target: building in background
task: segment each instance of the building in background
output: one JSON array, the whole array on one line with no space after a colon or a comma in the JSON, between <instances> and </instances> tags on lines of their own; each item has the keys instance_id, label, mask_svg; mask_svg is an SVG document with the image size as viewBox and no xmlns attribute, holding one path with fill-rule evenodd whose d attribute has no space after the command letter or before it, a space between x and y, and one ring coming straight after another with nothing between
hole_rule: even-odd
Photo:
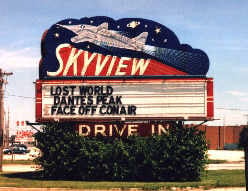
<instances>
[{"instance_id":1,"label":"building in background","mask_svg":"<svg viewBox=\"0 0 248 191\"><path fill-rule=\"evenodd\" d=\"M198 127L198 129L204 131L206 135L207 145L208 143L208 149L215 150L224 150L222 149L230 150L234 150L239 149L239 141L240 133L245 126L246 128L246 125L228 126L212 126L202 125Z\"/></svg>"}]
</instances>

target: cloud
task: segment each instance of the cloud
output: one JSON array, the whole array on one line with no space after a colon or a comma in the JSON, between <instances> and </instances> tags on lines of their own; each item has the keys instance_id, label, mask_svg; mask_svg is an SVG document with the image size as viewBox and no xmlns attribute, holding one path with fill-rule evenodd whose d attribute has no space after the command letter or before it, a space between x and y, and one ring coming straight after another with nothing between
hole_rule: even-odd
<instances>
[{"instance_id":1,"label":"cloud","mask_svg":"<svg viewBox=\"0 0 248 191\"><path fill-rule=\"evenodd\" d=\"M29 48L24 48L20 50L12 50L0 49L0 68L5 69L3 70L10 69L31 68L38 67L40 56L36 53L40 53L35 49Z\"/></svg>"},{"instance_id":2,"label":"cloud","mask_svg":"<svg viewBox=\"0 0 248 191\"><path fill-rule=\"evenodd\" d=\"M226 93L230 94L231 95L240 97L247 96L248 94L247 92L235 91L227 91Z\"/></svg>"}]
</instances>

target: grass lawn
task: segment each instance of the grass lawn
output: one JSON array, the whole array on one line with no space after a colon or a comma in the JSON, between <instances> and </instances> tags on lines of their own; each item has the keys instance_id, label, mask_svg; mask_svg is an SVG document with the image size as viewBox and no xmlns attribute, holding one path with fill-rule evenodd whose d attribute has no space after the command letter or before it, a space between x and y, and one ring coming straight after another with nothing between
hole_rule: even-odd
<instances>
[{"instance_id":1,"label":"grass lawn","mask_svg":"<svg viewBox=\"0 0 248 191\"><path fill-rule=\"evenodd\" d=\"M41 172L16 173L4 173L0 174L0 187L35 187L39 188L43 187L50 188L52 187L57 188L64 188L87 189L102 189L119 188L123 189L132 188L139 188L149 190L154 189L174 187L195 187L204 186L205 188L220 187L234 187L245 186L244 170L218 170L216 171L206 171L202 176L202 180L198 182L199 181L191 182L121 182L99 181L74 181L52 180L45 180L41 178Z\"/></svg>"},{"instance_id":2,"label":"grass lawn","mask_svg":"<svg viewBox=\"0 0 248 191\"><path fill-rule=\"evenodd\" d=\"M208 162L208 164L219 164L229 162L226 160L217 160L209 159Z\"/></svg>"},{"instance_id":3,"label":"grass lawn","mask_svg":"<svg viewBox=\"0 0 248 191\"><path fill-rule=\"evenodd\" d=\"M14 161L10 160L3 160L3 164L18 164L29 165L33 165L36 163L32 160L12 160Z\"/></svg>"}]
</instances>

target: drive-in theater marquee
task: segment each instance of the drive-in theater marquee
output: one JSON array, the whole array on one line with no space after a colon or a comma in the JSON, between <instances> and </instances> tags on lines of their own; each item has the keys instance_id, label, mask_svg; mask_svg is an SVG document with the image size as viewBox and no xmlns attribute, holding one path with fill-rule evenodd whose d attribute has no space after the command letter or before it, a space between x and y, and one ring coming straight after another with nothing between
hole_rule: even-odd
<instances>
[{"instance_id":1,"label":"drive-in theater marquee","mask_svg":"<svg viewBox=\"0 0 248 191\"><path fill-rule=\"evenodd\" d=\"M78 124L91 122L91 125L81 125L87 132L93 128L92 123L120 121L133 121L137 120L148 121L159 120L163 121L174 120L213 120L213 79L205 77L209 67L209 61L207 55L201 50L192 48L188 45L180 43L175 34L163 25L150 20L135 18L124 18L116 21L107 17L90 17L92 18L72 19L66 19L55 24L44 33L41 45L42 57L39 68L39 78L36 82L36 121L41 122L47 122L56 120L73 122ZM105 125L96 130L102 132L105 127L110 125Z\"/></svg>"}]
</instances>

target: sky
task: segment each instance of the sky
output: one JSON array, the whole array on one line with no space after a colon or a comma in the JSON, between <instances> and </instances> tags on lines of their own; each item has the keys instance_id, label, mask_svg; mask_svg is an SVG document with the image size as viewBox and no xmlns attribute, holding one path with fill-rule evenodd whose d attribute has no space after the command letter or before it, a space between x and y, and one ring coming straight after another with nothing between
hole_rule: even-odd
<instances>
[{"instance_id":1,"label":"sky","mask_svg":"<svg viewBox=\"0 0 248 191\"><path fill-rule=\"evenodd\" d=\"M133 1L125 0L94 0L90 1L78 0L73 0L69 1L65 0L38 0L34 1L28 0L19 1L10 0L1 2L0 11L0 67L5 71L15 73L8 77L8 83L5 87L5 110L10 112L11 132L13 133L15 129L15 124L17 120L24 120L35 121L35 92L34 83L38 76L38 64L41 57L40 52L40 40L43 32L57 22L69 18L79 19L83 17L100 16L108 16L114 19L127 18L143 18L152 20L160 23L172 30L177 36L181 43L188 44L195 48L201 49L208 54L210 62L210 67L207 77L214 77L215 119L219 119L208 123L210 125L239 125L247 123L248 105L248 66L247 62L248 42L248 26L247 22L248 14L248 0L207 0L203 1L195 0L176 0L172 1L166 0L137 0Z\"/></svg>"}]
</instances>

